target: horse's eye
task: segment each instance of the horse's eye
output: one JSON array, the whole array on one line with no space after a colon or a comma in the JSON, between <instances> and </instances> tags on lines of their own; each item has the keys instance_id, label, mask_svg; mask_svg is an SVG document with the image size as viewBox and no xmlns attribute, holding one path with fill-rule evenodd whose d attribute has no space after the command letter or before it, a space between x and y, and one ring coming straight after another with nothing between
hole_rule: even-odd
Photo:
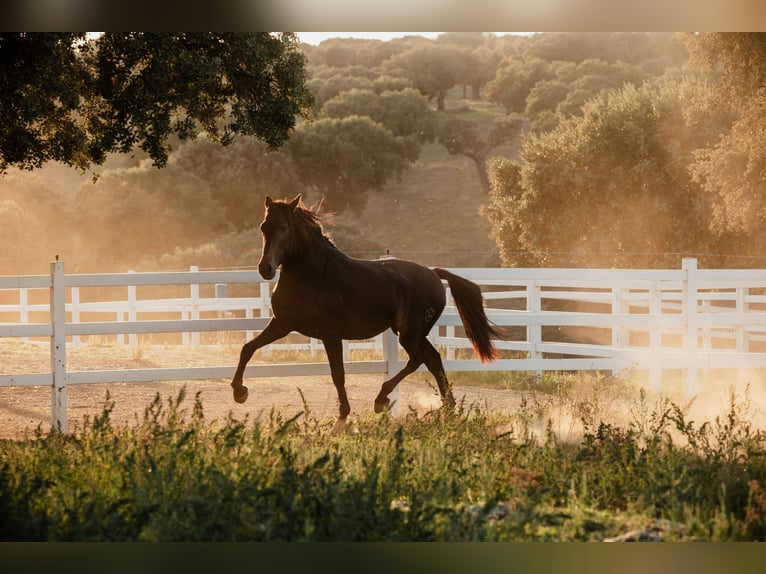
<instances>
[{"instance_id":1,"label":"horse's eye","mask_svg":"<svg viewBox=\"0 0 766 574\"><path fill-rule=\"evenodd\" d=\"M283 221L279 221L268 219L262 223L260 227L261 231L264 235L272 235L278 232L283 232L287 231L288 227L287 223Z\"/></svg>"}]
</instances>

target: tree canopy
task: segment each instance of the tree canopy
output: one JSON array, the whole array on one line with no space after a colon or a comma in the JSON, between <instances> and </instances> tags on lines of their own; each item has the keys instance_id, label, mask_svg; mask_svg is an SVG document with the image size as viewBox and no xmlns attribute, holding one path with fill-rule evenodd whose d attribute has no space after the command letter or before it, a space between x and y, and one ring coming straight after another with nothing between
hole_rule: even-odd
<instances>
[{"instance_id":1,"label":"tree canopy","mask_svg":"<svg viewBox=\"0 0 766 574\"><path fill-rule=\"evenodd\" d=\"M172 138L189 139L204 131L209 139L226 145L236 133L257 137L272 147L282 146L295 124L297 116L306 116L313 99L306 85L305 59L293 34L249 33L105 33L94 38L81 34L4 33L0 35L0 120L4 129L0 133L0 172L12 166L31 170L54 160L83 170L103 163L110 152L129 152L137 147L147 153L158 168L166 164Z\"/></svg>"},{"instance_id":2,"label":"tree canopy","mask_svg":"<svg viewBox=\"0 0 766 574\"><path fill-rule=\"evenodd\" d=\"M289 145L301 182L308 187L315 187L326 198L331 209L341 211L348 207L357 213L361 211L366 203L368 189L379 189L392 177L400 175L405 167L417 158L419 147L412 139L394 136L389 130L367 117L351 116L341 119L324 118L304 127L296 132Z\"/></svg>"},{"instance_id":3,"label":"tree canopy","mask_svg":"<svg viewBox=\"0 0 766 574\"><path fill-rule=\"evenodd\" d=\"M584 106L582 115L563 120L553 131L526 138L519 162L498 159L492 162L492 201L487 210L505 265L550 265L595 263L623 266L659 266L675 264L679 252L704 251L716 242L709 229L710 208L686 168L698 143L708 135L703 126L690 126L684 116L684 90L679 86L670 84L658 88L626 86L623 90L592 99Z\"/></svg>"},{"instance_id":4,"label":"tree canopy","mask_svg":"<svg viewBox=\"0 0 766 574\"><path fill-rule=\"evenodd\" d=\"M766 192L766 34L538 34L525 36L448 32L435 40L412 36L389 41L335 39L316 46L298 45L291 34L0 34L0 122L0 172L4 172L0 224L8 240L27 234L24 256L45 257L56 252L115 254L134 260L181 263L208 254L215 265L251 260L260 240L256 228L265 195L293 197L298 191L338 215L333 233L361 251L420 242L429 250L436 236L481 249L483 265L499 263L488 235L491 228L504 265L677 265L681 253L713 253L703 264L737 264L714 254L758 255L766 251ZM100 166L97 184L57 162L84 169ZM380 227L380 213L394 204L398 217ZM118 234L138 237L114 247L107 241ZM476 205L488 202L483 219ZM443 264L458 264L454 253Z\"/></svg>"},{"instance_id":5,"label":"tree canopy","mask_svg":"<svg viewBox=\"0 0 766 574\"><path fill-rule=\"evenodd\" d=\"M691 61L706 71L712 83L708 97L701 105L705 111L722 110L730 112L734 120L730 130L722 132L721 137L699 150L695 161L690 167L696 179L714 202L713 228L721 235L736 235L739 250L761 254L766 248L766 235L763 230L763 223L766 218L766 192L763 185L766 180L766 33L705 33L684 35L684 41L690 52Z\"/></svg>"}]
</instances>

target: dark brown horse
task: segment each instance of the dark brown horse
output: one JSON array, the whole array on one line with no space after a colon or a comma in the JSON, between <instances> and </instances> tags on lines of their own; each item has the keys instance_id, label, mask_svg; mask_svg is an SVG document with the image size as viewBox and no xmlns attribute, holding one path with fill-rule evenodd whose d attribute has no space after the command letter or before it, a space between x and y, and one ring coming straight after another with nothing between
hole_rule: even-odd
<instances>
[{"instance_id":1,"label":"dark brown horse","mask_svg":"<svg viewBox=\"0 0 766 574\"><path fill-rule=\"evenodd\" d=\"M445 405L454 405L454 399L438 352L426 337L445 307L445 290L442 279L448 282L467 335L482 361L495 359L496 351L491 339L503 337L489 322L484 311L481 291L477 285L443 269L430 269L409 261L393 259L368 261L351 258L339 250L323 232L318 214L304 207L299 194L291 202L266 198L266 215L261 227L264 240L262 254L258 269L263 278L271 280L281 265L281 274L272 297L273 317L261 333L243 346L238 366L232 382L234 401L244 403L249 391L243 384L243 375L246 365L256 350L294 331L323 341L340 404L336 429L341 428L350 412L345 386L342 340L368 339L391 327L410 358L402 370L384 383L374 402L374 412L382 412L390 406L389 395L399 382L424 363L435 378Z\"/></svg>"}]
</instances>

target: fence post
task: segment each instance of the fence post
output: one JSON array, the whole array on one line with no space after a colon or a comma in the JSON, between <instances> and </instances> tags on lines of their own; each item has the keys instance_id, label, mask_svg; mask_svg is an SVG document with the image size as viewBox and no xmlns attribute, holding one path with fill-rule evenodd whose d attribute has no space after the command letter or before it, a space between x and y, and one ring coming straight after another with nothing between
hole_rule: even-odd
<instances>
[{"instance_id":1,"label":"fence post","mask_svg":"<svg viewBox=\"0 0 766 574\"><path fill-rule=\"evenodd\" d=\"M529 314L534 315L539 315L541 311L541 289L539 285L536 281L531 281L527 284L526 305L526 309ZM529 359L538 359L542 358L542 354L539 350L542 340L542 327L539 325L529 325L527 328L527 340L530 345ZM537 380L542 379L542 370L535 371Z\"/></svg>"},{"instance_id":2,"label":"fence post","mask_svg":"<svg viewBox=\"0 0 766 574\"><path fill-rule=\"evenodd\" d=\"M136 285L130 285L127 287L128 293L128 322L137 322L137 290ZM129 346L133 348L138 347L138 336L134 332L128 335ZM129 270L128 274L136 274L135 270Z\"/></svg>"},{"instance_id":3,"label":"fence post","mask_svg":"<svg viewBox=\"0 0 766 574\"><path fill-rule=\"evenodd\" d=\"M453 343L450 343L446 348L446 360L454 360L456 355L455 351L455 347ZM446 306L455 306L454 298L452 296L451 289L447 286L445 290L446 296ZM455 326L450 325L445 327L446 337L453 339L455 338ZM437 326L437 331L439 328Z\"/></svg>"},{"instance_id":4,"label":"fence post","mask_svg":"<svg viewBox=\"0 0 766 574\"><path fill-rule=\"evenodd\" d=\"M387 329L383 334L382 345L383 343L383 359L386 365L384 376L386 381L394 376L399 370L398 357L398 342L396 334L391 329ZM397 417L403 412L399 401L400 395L399 385L389 394L389 398L392 403L391 413Z\"/></svg>"},{"instance_id":5,"label":"fence post","mask_svg":"<svg viewBox=\"0 0 766 574\"><path fill-rule=\"evenodd\" d=\"M28 288L21 288L19 292L19 305L20 321L23 325L29 323L28 294ZM28 341L28 337L24 337L23 341Z\"/></svg>"},{"instance_id":6,"label":"fence post","mask_svg":"<svg viewBox=\"0 0 766 574\"><path fill-rule=\"evenodd\" d=\"M222 283L216 283L214 288L215 298L220 300L228 298L228 284ZM222 309L218 311L218 318L222 318L226 316L226 312Z\"/></svg>"},{"instance_id":7,"label":"fence post","mask_svg":"<svg viewBox=\"0 0 766 574\"><path fill-rule=\"evenodd\" d=\"M79 287L71 287L71 319L72 323L80 323L80 304ZM77 336L73 336L72 341L73 346L79 346L81 343L81 339L79 335L75 335Z\"/></svg>"},{"instance_id":8,"label":"fence post","mask_svg":"<svg viewBox=\"0 0 766 574\"><path fill-rule=\"evenodd\" d=\"M697 390L698 358L697 340L698 314L698 283L697 272L698 266L696 258L683 258L681 267L684 272L683 303L683 311L685 318L684 344L686 368L684 394L687 399L691 399Z\"/></svg>"},{"instance_id":9,"label":"fence post","mask_svg":"<svg viewBox=\"0 0 766 574\"><path fill-rule=\"evenodd\" d=\"M659 284L656 281L652 283L649 293L649 313L651 318L651 322L649 336L649 347L655 359L661 355L662 351L662 333L661 328L662 302ZM650 389L655 392L660 392L662 385L662 367L652 366L650 369Z\"/></svg>"},{"instance_id":10,"label":"fence post","mask_svg":"<svg viewBox=\"0 0 766 574\"><path fill-rule=\"evenodd\" d=\"M200 293L200 288L199 284L195 283L190 285L191 313L191 320L198 320L200 317L199 305ZM196 347L200 345L200 335L199 331L193 331L191 334L191 344ZM194 273L199 272L199 266L190 266L190 271Z\"/></svg>"},{"instance_id":11,"label":"fence post","mask_svg":"<svg viewBox=\"0 0 766 574\"><path fill-rule=\"evenodd\" d=\"M743 325L738 322L734 329L735 337L735 349L738 353L749 352L749 347L746 332ZM749 287L738 287L736 290L736 311L737 315L742 316L747 312L748 306L746 299L749 292ZM738 378L741 382L746 376L746 370L741 367L738 370Z\"/></svg>"},{"instance_id":12,"label":"fence post","mask_svg":"<svg viewBox=\"0 0 766 574\"><path fill-rule=\"evenodd\" d=\"M623 299L623 288L616 287L612 289L611 312L612 315L630 314L630 307L629 302ZM611 346L621 350L630 347L630 331L622 326L616 324L612 327L611 342ZM616 377L620 373L620 369L612 369L612 375Z\"/></svg>"},{"instance_id":13,"label":"fence post","mask_svg":"<svg viewBox=\"0 0 766 574\"><path fill-rule=\"evenodd\" d=\"M66 410L67 406L66 383L66 311L64 262L58 260L58 255L55 261L50 263L51 284L50 293L50 319L52 328L51 347L52 399L52 427L62 432L67 432L67 419Z\"/></svg>"}]
</instances>

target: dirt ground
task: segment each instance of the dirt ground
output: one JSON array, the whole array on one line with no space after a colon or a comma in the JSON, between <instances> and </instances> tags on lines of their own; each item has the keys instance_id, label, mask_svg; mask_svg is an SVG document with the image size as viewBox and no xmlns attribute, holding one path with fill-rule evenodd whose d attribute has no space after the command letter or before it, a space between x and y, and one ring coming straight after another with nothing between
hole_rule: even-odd
<instances>
[{"instance_id":1,"label":"dirt ground","mask_svg":"<svg viewBox=\"0 0 766 574\"><path fill-rule=\"evenodd\" d=\"M304 400L312 416L333 418L337 413L337 394L329 376L249 379L245 381L250 391L247 403L238 404L233 401L228 380L173 382L91 384L70 385L67 389L67 416L69 431L81 429L84 416L93 417L103 411L107 394L114 403L111 419L116 424L131 423L142 418L145 409L159 393L163 400L177 397L182 388L186 387L186 398L181 407L191 411L196 395L199 391L206 418L211 421L226 419L230 412L235 419L268 417L272 408L291 416L304 410ZM191 366L231 366L233 373L239 354L239 347L232 346L190 348L186 347L143 346L133 349L128 346L90 344L77 348L69 347L67 351L67 367L69 371ZM33 433L38 426L46 433L50 428L52 392L50 387L0 387L0 438L22 438ZM48 346L0 339L0 374L49 372L50 359ZM455 386L454 391L458 402L463 401L464 406L496 411L510 411L519 405L519 395L511 391ZM428 375L415 374L400 384L400 412L405 413L412 409L425 412L439 406L440 400L434 386L428 384ZM346 385L353 414L369 414L383 378L379 375L347 375Z\"/></svg>"}]
</instances>

